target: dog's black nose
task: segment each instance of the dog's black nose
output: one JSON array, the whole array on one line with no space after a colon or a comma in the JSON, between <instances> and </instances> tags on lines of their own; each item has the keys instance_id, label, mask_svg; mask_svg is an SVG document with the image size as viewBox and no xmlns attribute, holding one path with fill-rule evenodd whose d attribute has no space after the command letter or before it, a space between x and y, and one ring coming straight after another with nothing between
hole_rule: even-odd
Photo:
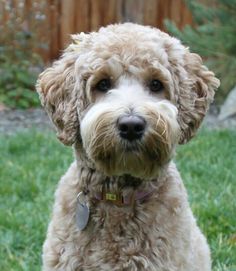
<instances>
[{"instance_id":1,"label":"dog's black nose","mask_svg":"<svg viewBox=\"0 0 236 271\"><path fill-rule=\"evenodd\" d=\"M119 132L121 137L130 141L136 140L141 138L143 134L145 129L146 123L144 119L138 116L131 115L127 115L127 116L120 117L118 121L118 126Z\"/></svg>"}]
</instances>

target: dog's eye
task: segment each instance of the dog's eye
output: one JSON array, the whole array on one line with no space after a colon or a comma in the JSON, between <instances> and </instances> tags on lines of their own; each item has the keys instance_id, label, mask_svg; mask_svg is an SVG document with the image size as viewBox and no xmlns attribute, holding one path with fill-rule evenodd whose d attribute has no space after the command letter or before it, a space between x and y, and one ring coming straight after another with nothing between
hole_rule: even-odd
<instances>
[{"instance_id":1,"label":"dog's eye","mask_svg":"<svg viewBox=\"0 0 236 271\"><path fill-rule=\"evenodd\" d=\"M95 89L98 91L102 92L106 92L111 89L112 84L110 79L104 79L100 80L95 86Z\"/></svg>"},{"instance_id":2,"label":"dog's eye","mask_svg":"<svg viewBox=\"0 0 236 271\"><path fill-rule=\"evenodd\" d=\"M152 80L151 80L148 86L149 86L149 88L152 92L156 93L161 92L164 88L164 87L161 81L160 81L156 79Z\"/></svg>"}]
</instances>

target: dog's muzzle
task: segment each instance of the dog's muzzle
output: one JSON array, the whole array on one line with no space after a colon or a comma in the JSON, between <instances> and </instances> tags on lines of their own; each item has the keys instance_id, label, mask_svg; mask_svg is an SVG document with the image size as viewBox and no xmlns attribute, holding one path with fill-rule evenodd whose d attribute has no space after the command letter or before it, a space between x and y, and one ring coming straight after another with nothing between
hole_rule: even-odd
<instances>
[{"instance_id":1,"label":"dog's muzzle","mask_svg":"<svg viewBox=\"0 0 236 271\"><path fill-rule=\"evenodd\" d=\"M158 176L161 167L170 161L174 152L174 148L178 139L178 134L179 128L177 120L177 109L171 104L166 102L159 103L145 102L144 102L130 108L124 105L114 103L114 107L111 103L106 102L95 105L87 112L81 123L81 135L84 149L86 150L87 157L93 162L96 168L108 176L120 176L127 174L136 177L149 179Z\"/></svg>"}]
</instances>

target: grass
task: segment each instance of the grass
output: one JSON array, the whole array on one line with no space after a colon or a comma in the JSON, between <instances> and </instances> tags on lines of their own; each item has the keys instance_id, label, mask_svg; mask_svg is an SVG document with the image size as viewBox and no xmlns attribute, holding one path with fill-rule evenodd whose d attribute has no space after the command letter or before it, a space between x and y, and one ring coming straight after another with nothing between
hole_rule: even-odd
<instances>
[{"instance_id":1,"label":"grass","mask_svg":"<svg viewBox=\"0 0 236 271\"><path fill-rule=\"evenodd\" d=\"M189 198L193 212L198 219L198 224L208 239L212 253L214 271L236 271L236 202L235 198L236 192L236 146L235 142L236 138L236 131L202 131L197 137L188 144L179 148L176 159L178 167L180 170L188 191Z\"/></svg>"},{"instance_id":2,"label":"grass","mask_svg":"<svg viewBox=\"0 0 236 271\"><path fill-rule=\"evenodd\" d=\"M43 132L29 131L9 137L0 136L0 243L0 271L39 271L41 264L41 247L44 239L53 200L53 194L59 178L66 170L72 159L71 150L58 143L51 132ZM203 131L187 145L179 147L176 160L188 190L190 202L195 215L201 228L206 235L210 244L212 252L214 271L236 271L236 233L235 229L236 221L235 211L236 203L235 197L236 193L236 131Z\"/></svg>"}]
</instances>

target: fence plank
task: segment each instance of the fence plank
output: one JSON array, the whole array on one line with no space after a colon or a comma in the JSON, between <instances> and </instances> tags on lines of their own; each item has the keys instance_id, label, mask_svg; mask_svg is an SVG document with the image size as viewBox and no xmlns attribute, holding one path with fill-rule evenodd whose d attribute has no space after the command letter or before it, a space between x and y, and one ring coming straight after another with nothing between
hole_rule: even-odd
<instances>
[{"instance_id":1,"label":"fence plank","mask_svg":"<svg viewBox=\"0 0 236 271\"><path fill-rule=\"evenodd\" d=\"M61 34L60 32L61 37L61 41L64 46L68 44L70 41L70 34L74 33L75 31L74 23L75 19L73 18L76 16L75 9L75 0L69 0L65 1L61 1L61 21L60 28Z\"/></svg>"},{"instance_id":2,"label":"fence plank","mask_svg":"<svg viewBox=\"0 0 236 271\"><path fill-rule=\"evenodd\" d=\"M193 25L193 18L191 13L187 7L183 4L182 5L182 13L181 11L182 16L182 20L180 25L178 26L182 29L185 25L189 24L187 25Z\"/></svg>"},{"instance_id":3,"label":"fence plank","mask_svg":"<svg viewBox=\"0 0 236 271\"><path fill-rule=\"evenodd\" d=\"M59 1L57 0L49 0L47 9L48 9L48 20L50 27L50 48L49 46L50 52L49 51L50 55L51 58L55 58L58 57L58 53L62 45L61 43L59 27L60 25L60 18L59 7L60 9Z\"/></svg>"},{"instance_id":4,"label":"fence plank","mask_svg":"<svg viewBox=\"0 0 236 271\"><path fill-rule=\"evenodd\" d=\"M138 23L142 24L143 23L144 9L144 4L147 4L148 0L144 2L143 0L126 0L125 2L124 0L123 17L123 21L126 21Z\"/></svg>"},{"instance_id":5,"label":"fence plank","mask_svg":"<svg viewBox=\"0 0 236 271\"><path fill-rule=\"evenodd\" d=\"M91 30L97 30L99 27L104 26L108 24L114 23L118 21L118 17L121 13L122 4L122 0L106 0L108 1L100 0L91 0L91 12L90 14L91 24L90 26Z\"/></svg>"},{"instance_id":6,"label":"fence plank","mask_svg":"<svg viewBox=\"0 0 236 271\"><path fill-rule=\"evenodd\" d=\"M157 22L160 17L159 14L161 14L160 9L160 1L153 0L149 0L145 2L144 8L144 12L143 23L147 25L153 25L153 22Z\"/></svg>"},{"instance_id":7,"label":"fence plank","mask_svg":"<svg viewBox=\"0 0 236 271\"><path fill-rule=\"evenodd\" d=\"M91 4L90 0L84 1L86 0L77 0L75 3L75 8L76 14L74 18L75 30L76 33L83 32L89 32L91 28L90 25L90 14Z\"/></svg>"},{"instance_id":8,"label":"fence plank","mask_svg":"<svg viewBox=\"0 0 236 271\"><path fill-rule=\"evenodd\" d=\"M181 2L183 1L179 0L171 0L170 9L170 19L174 20L178 26L179 25L181 24Z\"/></svg>"}]
</instances>

